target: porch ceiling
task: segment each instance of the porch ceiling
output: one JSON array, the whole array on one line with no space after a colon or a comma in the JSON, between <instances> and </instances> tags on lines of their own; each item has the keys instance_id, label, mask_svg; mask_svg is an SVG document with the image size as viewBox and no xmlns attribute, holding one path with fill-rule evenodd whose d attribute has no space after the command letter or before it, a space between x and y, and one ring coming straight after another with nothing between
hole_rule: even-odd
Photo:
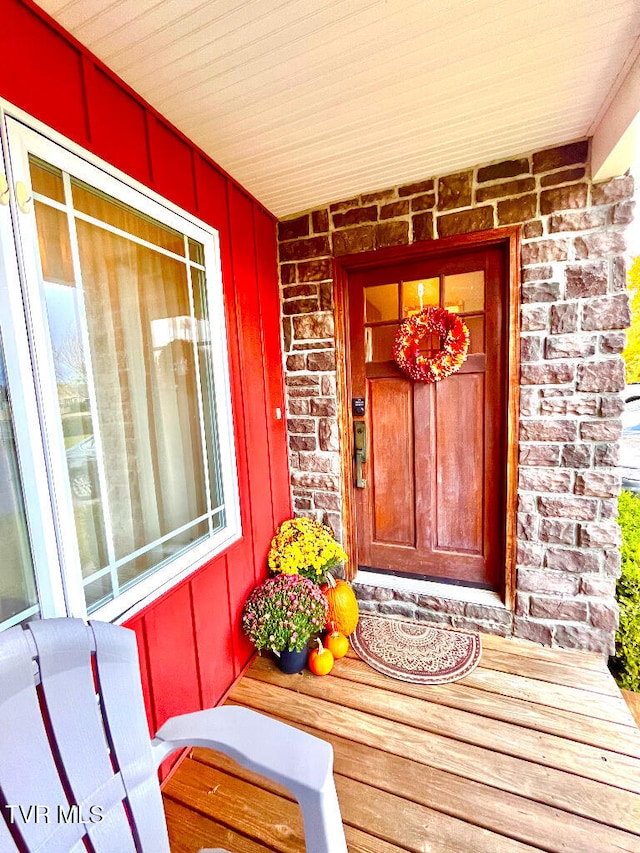
<instances>
[{"instance_id":1,"label":"porch ceiling","mask_svg":"<svg viewBox=\"0 0 640 853\"><path fill-rule=\"evenodd\" d=\"M640 47L640 5L634 0L274 0L40 0L40 5L276 214L280 217L341 198L456 170L592 135L638 55Z\"/></svg>"}]
</instances>

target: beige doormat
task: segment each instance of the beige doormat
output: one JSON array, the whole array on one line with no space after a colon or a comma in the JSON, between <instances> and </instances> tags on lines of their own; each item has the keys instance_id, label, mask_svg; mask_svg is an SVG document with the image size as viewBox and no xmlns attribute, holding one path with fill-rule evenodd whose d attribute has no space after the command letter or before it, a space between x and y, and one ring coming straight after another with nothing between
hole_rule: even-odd
<instances>
[{"instance_id":1,"label":"beige doormat","mask_svg":"<svg viewBox=\"0 0 640 853\"><path fill-rule=\"evenodd\" d=\"M468 674L478 665L481 654L480 634L375 614L362 613L356 630L350 637L352 646L358 655L374 669L390 677L405 681L432 685L449 683L462 678Z\"/></svg>"}]
</instances>

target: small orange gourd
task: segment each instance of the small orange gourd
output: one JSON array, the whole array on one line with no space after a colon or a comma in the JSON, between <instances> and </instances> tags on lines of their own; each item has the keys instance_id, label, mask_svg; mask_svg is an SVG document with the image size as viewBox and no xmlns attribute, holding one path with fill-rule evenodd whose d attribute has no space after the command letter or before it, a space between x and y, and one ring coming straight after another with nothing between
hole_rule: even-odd
<instances>
[{"instance_id":1,"label":"small orange gourd","mask_svg":"<svg viewBox=\"0 0 640 853\"><path fill-rule=\"evenodd\" d=\"M317 642L318 646L309 653L308 664L309 668L313 674L320 676L330 673L334 664L334 657L330 650L324 647L321 640L318 637Z\"/></svg>"},{"instance_id":2,"label":"small orange gourd","mask_svg":"<svg viewBox=\"0 0 640 853\"><path fill-rule=\"evenodd\" d=\"M331 652L336 660L344 657L347 653L350 646L348 638L342 633L333 628L325 637L325 645Z\"/></svg>"},{"instance_id":3,"label":"small orange gourd","mask_svg":"<svg viewBox=\"0 0 640 853\"><path fill-rule=\"evenodd\" d=\"M329 601L329 608L326 625L332 626L338 631L348 636L355 630L359 619L359 610L356 597L350 585L341 579L334 579L332 575L327 574L328 583L323 585L322 590Z\"/></svg>"}]
</instances>

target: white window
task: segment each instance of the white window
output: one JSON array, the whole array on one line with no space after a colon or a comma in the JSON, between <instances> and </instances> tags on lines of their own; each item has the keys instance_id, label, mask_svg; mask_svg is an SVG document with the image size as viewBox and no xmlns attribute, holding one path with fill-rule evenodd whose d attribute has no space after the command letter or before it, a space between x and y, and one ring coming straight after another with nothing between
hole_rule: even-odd
<instances>
[{"instance_id":1,"label":"white window","mask_svg":"<svg viewBox=\"0 0 640 853\"><path fill-rule=\"evenodd\" d=\"M13 204L0 207L0 538L3 550L0 577L0 628L36 615L97 615L104 619L117 619L204 561L240 534L218 243L215 231L7 116L3 173L10 169Z\"/></svg>"}]
</instances>

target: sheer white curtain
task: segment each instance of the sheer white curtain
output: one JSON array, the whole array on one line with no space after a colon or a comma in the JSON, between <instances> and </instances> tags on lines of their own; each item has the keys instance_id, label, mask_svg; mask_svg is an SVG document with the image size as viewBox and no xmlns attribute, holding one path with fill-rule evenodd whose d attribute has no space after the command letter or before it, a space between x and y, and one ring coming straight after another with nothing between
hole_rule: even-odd
<instances>
[{"instance_id":1,"label":"sheer white curtain","mask_svg":"<svg viewBox=\"0 0 640 853\"><path fill-rule=\"evenodd\" d=\"M206 504L196 376L186 268L185 264L83 221L76 222L98 423L104 462L115 559L121 559L185 525L206 512Z\"/></svg>"}]
</instances>

